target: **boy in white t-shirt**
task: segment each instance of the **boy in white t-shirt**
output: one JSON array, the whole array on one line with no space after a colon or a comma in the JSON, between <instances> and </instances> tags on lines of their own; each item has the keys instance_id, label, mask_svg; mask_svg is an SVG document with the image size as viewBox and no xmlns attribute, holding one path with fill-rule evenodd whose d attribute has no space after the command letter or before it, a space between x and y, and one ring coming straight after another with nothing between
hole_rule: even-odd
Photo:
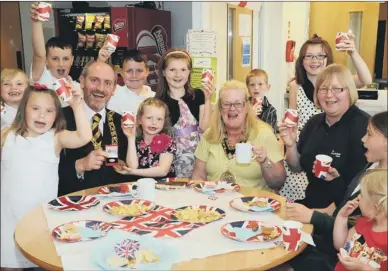
<instances>
[{"instance_id":1,"label":"boy in white t-shirt","mask_svg":"<svg viewBox=\"0 0 388 271\"><path fill-rule=\"evenodd\" d=\"M42 21L38 21L38 14L37 10L38 2L34 2L31 6L31 14L30 12L32 27L33 60L30 72L30 77L33 81L46 86L50 89L53 89L53 84L56 79L65 78L69 78L69 72L73 62L73 54L72 45L59 37L52 37L45 44L44 39ZM78 82L73 81L73 88L81 88ZM68 104L60 99L63 107L68 106Z\"/></svg>"},{"instance_id":2,"label":"boy in white t-shirt","mask_svg":"<svg viewBox=\"0 0 388 271\"><path fill-rule=\"evenodd\" d=\"M125 53L122 60L122 68L120 72L126 86L121 86L117 85L115 93L111 98L107 106L107 108L121 114L125 111L131 111L136 114L139 104L146 98L155 96L155 92L153 92L149 86L145 85L146 79L149 73L146 57L137 50L133 49L126 52ZM105 51L104 46L100 51L99 56L99 60L105 62L109 56Z\"/></svg>"}]
</instances>

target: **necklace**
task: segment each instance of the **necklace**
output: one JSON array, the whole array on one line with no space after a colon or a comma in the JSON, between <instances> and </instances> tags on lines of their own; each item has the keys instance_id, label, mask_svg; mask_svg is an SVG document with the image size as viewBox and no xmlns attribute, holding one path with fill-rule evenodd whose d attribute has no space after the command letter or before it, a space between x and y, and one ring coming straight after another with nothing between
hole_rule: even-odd
<instances>
[{"instance_id":1,"label":"necklace","mask_svg":"<svg viewBox=\"0 0 388 271\"><path fill-rule=\"evenodd\" d=\"M224 150L226 157L230 160L234 158L235 156L235 146L231 145L226 134L225 134L222 142L222 146ZM245 143L246 141L246 140L243 133L241 135L238 143Z\"/></svg>"}]
</instances>

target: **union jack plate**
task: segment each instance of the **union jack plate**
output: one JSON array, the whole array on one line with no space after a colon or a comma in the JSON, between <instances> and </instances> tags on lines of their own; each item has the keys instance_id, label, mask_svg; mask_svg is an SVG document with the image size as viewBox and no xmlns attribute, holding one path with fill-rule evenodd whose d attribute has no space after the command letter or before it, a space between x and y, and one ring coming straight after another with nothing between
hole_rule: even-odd
<instances>
[{"instance_id":1,"label":"union jack plate","mask_svg":"<svg viewBox=\"0 0 388 271\"><path fill-rule=\"evenodd\" d=\"M53 210L60 211L78 211L88 209L99 204L100 202L96 197L88 195L89 196L63 196L53 200L48 203L48 208Z\"/></svg>"}]
</instances>

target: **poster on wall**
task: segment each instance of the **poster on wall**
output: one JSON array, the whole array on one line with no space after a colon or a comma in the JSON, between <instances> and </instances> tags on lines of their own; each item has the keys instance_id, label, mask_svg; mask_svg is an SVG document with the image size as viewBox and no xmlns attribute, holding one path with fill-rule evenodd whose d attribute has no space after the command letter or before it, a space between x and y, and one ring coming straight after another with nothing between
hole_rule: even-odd
<instances>
[{"instance_id":1,"label":"poster on wall","mask_svg":"<svg viewBox=\"0 0 388 271\"><path fill-rule=\"evenodd\" d=\"M187 34L187 50L191 56L208 56L215 57L216 55L216 33L215 31L203 30L189 30Z\"/></svg>"},{"instance_id":2,"label":"poster on wall","mask_svg":"<svg viewBox=\"0 0 388 271\"><path fill-rule=\"evenodd\" d=\"M211 69L212 70L214 74L214 79L213 77L214 82L217 82L217 58L215 57L192 56L192 64L193 64L190 83L193 88L202 88L201 84L202 76L202 72L207 69ZM215 91L212 96L211 99L212 103L216 102L217 95Z\"/></svg>"},{"instance_id":3,"label":"poster on wall","mask_svg":"<svg viewBox=\"0 0 388 271\"><path fill-rule=\"evenodd\" d=\"M251 64L251 37L246 37L242 38L242 66L250 66Z\"/></svg>"}]
</instances>

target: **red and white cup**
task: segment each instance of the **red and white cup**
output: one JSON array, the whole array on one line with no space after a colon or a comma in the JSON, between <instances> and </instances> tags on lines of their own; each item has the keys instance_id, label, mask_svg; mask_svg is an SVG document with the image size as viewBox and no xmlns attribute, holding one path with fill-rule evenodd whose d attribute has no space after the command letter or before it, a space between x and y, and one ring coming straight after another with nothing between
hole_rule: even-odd
<instances>
[{"instance_id":1,"label":"red and white cup","mask_svg":"<svg viewBox=\"0 0 388 271\"><path fill-rule=\"evenodd\" d=\"M116 48L120 38L119 36L112 34L107 34L106 41L105 40L105 45L107 45L107 50L111 53L115 52Z\"/></svg>"},{"instance_id":2,"label":"red and white cup","mask_svg":"<svg viewBox=\"0 0 388 271\"><path fill-rule=\"evenodd\" d=\"M338 51L342 51L344 50L340 48L345 44L341 41L350 39L348 33L344 32L337 32L336 37L335 43L336 45L336 50Z\"/></svg>"},{"instance_id":3,"label":"red and white cup","mask_svg":"<svg viewBox=\"0 0 388 271\"><path fill-rule=\"evenodd\" d=\"M57 94L62 100L66 102L73 98L72 91L72 87L70 86L68 86L68 81L64 78L59 78L61 79L57 79L53 84L53 87Z\"/></svg>"},{"instance_id":4,"label":"red and white cup","mask_svg":"<svg viewBox=\"0 0 388 271\"><path fill-rule=\"evenodd\" d=\"M331 166L331 164L333 160L333 158L327 155L326 155L321 154L316 156L316 161L314 167L313 165L314 171L314 173L315 177L320 178L325 178Z\"/></svg>"},{"instance_id":5,"label":"red and white cup","mask_svg":"<svg viewBox=\"0 0 388 271\"><path fill-rule=\"evenodd\" d=\"M202 77L201 75L202 81L206 82L208 81L212 81L214 77L214 74L212 70L210 69L204 69L202 73Z\"/></svg>"},{"instance_id":6,"label":"red and white cup","mask_svg":"<svg viewBox=\"0 0 388 271\"><path fill-rule=\"evenodd\" d=\"M52 9L52 5L48 3L44 2L39 2L37 9L36 9L38 13L38 19L41 21L45 21L43 22L49 21L51 9Z\"/></svg>"},{"instance_id":7,"label":"red and white cup","mask_svg":"<svg viewBox=\"0 0 388 271\"><path fill-rule=\"evenodd\" d=\"M287 251L294 251L298 250L302 242L302 231L303 225L301 222L289 220L285 220L282 225L282 229L283 235L282 234L283 242L284 246Z\"/></svg>"},{"instance_id":8,"label":"red and white cup","mask_svg":"<svg viewBox=\"0 0 388 271\"><path fill-rule=\"evenodd\" d=\"M288 127L293 127L297 125L298 117L298 115L297 110L293 109L287 109L285 115L285 122Z\"/></svg>"},{"instance_id":9,"label":"red and white cup","mask_svg":"<svg viewBox=\"0 0 388 271\"><path fill-rule=\"evenodd\" d=\"M122 123L125 128L130 128L134 127L135 123L135 117L133 112L131 111L124 111L122 117Z\"/></svg>"},{"instance_id":10,"label":"red and white cup","mask_svg":"<svg viewBox=\"0 0 388 271\"><path fill-rule=\"evenodd\" d=\"M264 100L258 97L253 97L252 100L252 104L255 105L257 104L260 110L262 107L263 101Z\"/></svg>"}]
</instances>

